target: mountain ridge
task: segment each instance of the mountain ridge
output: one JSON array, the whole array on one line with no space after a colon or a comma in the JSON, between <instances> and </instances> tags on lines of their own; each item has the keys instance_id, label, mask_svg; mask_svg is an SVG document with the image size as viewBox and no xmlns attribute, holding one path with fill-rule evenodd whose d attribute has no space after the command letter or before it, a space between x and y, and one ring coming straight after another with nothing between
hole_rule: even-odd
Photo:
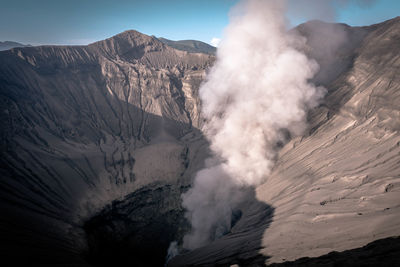
<instances>
[{"instance_id":1,"label":"mountain ridge","mask_svg":"<svg viewBox=\"0 0 400 267\"><path fill-rule=\"evenodd\" d=\"M190 52L196 52L210 54L215 54L216 52L216 48L206 43L200 41L194 40L183 40L175 41L160 37L158 39L162 42L174 48L185 51Z\"/></svg>"},{"instance_id":2,"label":"mountain ridge","mask_svg":"<svg viewBox=\"0 0 400 267\"><path fill-rule=\"evenodd\" d=\"M29 47L32 45L28 44L26 45L24 44L12 41L0 41L0 51L8 50L13 48L16 47Z\"/></svg>"}]
</instances>

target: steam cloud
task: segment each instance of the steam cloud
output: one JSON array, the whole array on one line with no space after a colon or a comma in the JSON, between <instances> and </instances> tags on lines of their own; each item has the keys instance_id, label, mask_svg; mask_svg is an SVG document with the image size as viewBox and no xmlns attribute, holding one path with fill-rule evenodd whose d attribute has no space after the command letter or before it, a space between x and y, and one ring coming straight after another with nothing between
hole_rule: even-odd
<instances>
[{"instance_id":1,"label":"steam cloud","mask_svg":"<svg viewBox=\"0 0 400 267\"><path fill-rule=\"evenodd\" d=\"M292 32L288 32L286 26L284 1L276 0L265 1L259 0L240 1L232 12L230 23L218 48L217 59L200 90L203 116L206 120L203 130L211 145L213 157L207 160L205 168L196 174L193 187L182 196L183 204L187 211L186 215L192 226L192 231L184 237L183 248L192 249L205 245L230 230L232 212L241 197L241 188L248 186L256 186L263 182L271 172L277 152L277 143L285 142L288 137L302 134L306 127L305 119L307 110L316 106L326 91L308 82L318 70L318 64L296 49L305 44L305 39Z\"/></svg>"}]
</instances>

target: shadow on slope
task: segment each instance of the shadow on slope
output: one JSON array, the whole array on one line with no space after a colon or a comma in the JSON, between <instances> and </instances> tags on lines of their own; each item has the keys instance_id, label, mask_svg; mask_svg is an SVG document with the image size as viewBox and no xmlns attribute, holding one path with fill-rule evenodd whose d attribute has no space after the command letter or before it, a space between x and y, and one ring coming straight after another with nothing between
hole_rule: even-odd
<instances>
[{"instance_id":1,"label":"shadow on slope","mask_svg":"<svg viewBox=\"0 0 400 267\"><path fill-rule=\"evenodd\" d=\"M13 139L7 141L6 149L2 150L0 162L2 180L0 184L0 195L2 200L0 204L2 241L1 248L2 257L16 264L54 264L83 262L80 255L86 248L85 231L89 236L89 254L98 256L98 258L89 257L91 262L98 263L106 258L113 261L105 262L129 262L129 258L135 259L136 255L141 255L145 249L163 248L161 242L168 242L163 235L164 231L174 240L174 227L184 227L180 225L183 217L180 205L180 195L188 180L193 163L189 159L187 153L191 153L190 145L182 141L183 147L187 147L187 152L180 155L182 174L176 178L178 184L168 184L160 182L138 190L129 195L123 201L113 201L111 205L84 225L77 222L77 205L83 201L91 202L89 192L102 185L99 178L94 175L106 169L118 176L110 176L109 184L114 183L115 188L127 186L135 182L135 152L131 151L133 157L114 161L105 160L104 166L92 167L96 158L106 157L100 147L87 147L89 155L82 154L81 150L69 144L70 140L56 138L58 142L62 142L69 149L62 156L45 150L54 148L50 142L47 148L35 143L26 146ZM151 114L145 114L147 121L153 125L145 129L147 139L151 145L153 137L157 137L163 123L166 128L182 129L182 123L163 119ZM140 243L141 249L130 250L132 246L122 246L122 250L107 250L114 246L114 240L127 238L135 244ZM101 227L109 225L115 228L106 230L110 237L106 240L96 235ZM132 213L133 219L137 219L137 224L132 224L123 217ZM140 229L142 237L131 235L131 229ZM202 138L198 130L192 129L192 135ZM131 163L132 167L130 173L123 173ZM159 257L155 253L147 260ZM121 252L125 252L127 257L123 259ZM106 247L107 254L103 253L102 247ZM161 255L161 260L163 263L166 255ZM107 213L106 218L101 218L103 213ZM24 138L21 133L15 137ZM142 217L135 217L138 211ZM80 143L84 148L88 144ZM162 231L161 237L157 231ZM190 128L188 124L185 132ZM95 173L90 172L93 167ZM126 226L127 230L122 229Z\"/></svg>"},{"instance_id":2,"label":"shadow on slope","mask_svg":"<svg viewBox=\"0 0 400 267\"><path fill-rule=\"evenodd\" d=\"M269 226L273 219L274 211L273 207L257 199L254 188L247 188L245 194L243 201L238 205L236 209L240 215L240 219L236 221L230 231L220 238L213 241L211 244L177 256L173 258L168 262L168 266L174 267L177 266L230 266L234 264L241 266L265 266L265 262L269 257L258 252L262 249L262 241L264 232Z\"/></svg>"},{"instance_id":3,"label":"shadow on slope","mask_svg":"<svg viewBox=\"0 0 400 267\"><path fill-rule=\"evenodd\" d=\"M168 136L168 142L174 142L182 147L182 154L177 156L182 172L176 176L177 184L144 188L125 198L136 200L127 205L128 210L143 209L144 217L140 228L153 246L157 246L159 241L151 235L157 236L158 230L169 229L164 219L170 222L180 215L180 193L189 181L190 174L202 160L202 156L198 156L193 163L188 156L192 153L190 145L193 139L204 140L199 130L184 122L174 120L148 113L128 102L128 98L122 99L110 94L99 67L91 61L59 69L49 67L50 71L35 68L20 59L3 56L8 61L0 65L0 103L2 114L0 169L0 206L1 256L4 262L10 262L16 265L26 265L87 264L81 255L88 250L85 229L89 237L90 253L103 245L103 239L92 239L90 222L83 226L79 211L79 204L83 201L90 202L92 197L103 198L109 203L115 199L106 200L109 196L96 195L97 190L106 182L118 193L122 193L137 180L134 172L135 160L135 149L153 145L153 140L163 134ZM107 218L112 225L121 225L124 220L119 213L111 213ZM131 239L129 231L111 231L111 239L126 238L117 234L124 235ZM157 200L171 201L167 205L172 215L164 218L163 208ZM160 219L156 226L152 227L152 221L155 217ZM110 205L119 207L124 204L124 200ZM105 142L114 149L104 150ZM136 251L129 251L129 256L135 255ZM112 247L114 243L110 242L104 246ZM147 190L151 190L149 194L140 195ZM153 209L149 213L146 209ZM92 240L99 240L99 244Z\"/></svg>"},{"instance_id":4,"label":"shadow on slope","mask_svg":"<svg viewBox=\"0 0 400 267\"><path fill-rule=\"evenodd\" d=\"M181 194L185 188L183 187L177 188L171 185L145 186L144 187L130 194L123 199L114 201L100 212L85 223L84 227L88 240L89 250L85 255L86 259L92 264L96 266L163 266L166 258L169 244L173 241L182 238L184 232L188 230L189 226L187 222L184 218L184 210L177 205L171 205L171 202L179 203Z\"/></svg>"},{"instance_id":5,"label":"shadow on slope","mask_svg":"<svg viewBox=\"0 0 400 267\"><path fill-rule=\"evenodd\" d=\"M272 267L317 266L341 266L345 267L360 266L400 266L400 237L392 237L390 238L381 239L370 243L360 248L338 252L334 251L322 256L314 258L301 258L295 261L267 265Z\"/></svg>"},{"instance_id":6,"label":"shadow on slope","mask_svg":"<svg viewBox=\"0 0 400 267\"><path fill-rule=\"evenodd\" d=\"M78 203L85 199L86 192L102 185L95 174L101 172L93 162L97 158L102 158L104 154L100 147L91 148L89 155L81 154L82 151L69 144L70 140L62 140L57 138L57 142L63 142L70 150L61 156L44 150L53 148L50 142L46 149L37 144L24 145L13 139L7 141L7 149L2 150L0 162L2 180L0 184L1 205L0 203L2 242L1 249L3 257L19 264L30 264L35 263L48 264L81 262L80 255L86 247L84 230L88 236L90 263L127 263L144 255L150 256L145 260L160 259L153 247L162 250L161 262L164 263L165 255L169 242L176 238L175 228L182 227L183 214L180 205L180 196L188 180L193 163L189 159L187 154L191 152L190 144L174 139L177 143L182 142L183 151L180 157L182 168L181 177L176 178L178 184L170 184L159 182L137 190L121 201L115 201L83 226L76 222L76 210ZM162 128L168 133L170 143L174 133L184 134L191 131L196 138L203 138L199 132L187 125L150 114L144 114L151 125L144 129L145 137L151 146L153 137L157 138ZM132 157L115 161L105 161L104 166L98 167L120 176L109 176L110 181L116 188L135 183L134 167L136 154L132 150ZM114 249L115 240L127 240L135 245L133 247L122 242L118 249ZM128 165L132 165L130 173L124 173ZM132 236L132 231L139 231L140 235ZM170 127L176 132L167 132ZM60 184L53 184L58 179ZM89 193L87 201L91 202ZM90 172L93 167L95 173ZM170 237L166 239L164 233ZM43 175L44 169L48 172ZM105 229L104 234L100 228ZM139 212L141 217L136 217Z\"/></svg>"}]
</instances>

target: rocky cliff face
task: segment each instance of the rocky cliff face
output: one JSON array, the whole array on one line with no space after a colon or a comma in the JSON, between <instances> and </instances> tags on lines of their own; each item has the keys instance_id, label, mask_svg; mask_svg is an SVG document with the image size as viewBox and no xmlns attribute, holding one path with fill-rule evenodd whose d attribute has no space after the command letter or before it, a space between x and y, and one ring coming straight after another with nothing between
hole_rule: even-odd
<instances>
[{"instance_id":1,"label":"rocky cliff face","mask_svg":"<svg viewBox=\"0 0 400 267\"><path fill-rule=\"evenodd\" d=\"M155 38L131 30L108 39L85 46L49 46L18 48L0 52L0 71L1 141L0 174L2 253L18 263L76 263L99 265L120 264L163 265L169 241L181 238L189 226L183 217L180 196L190 185L192 175L201 167L208 152L207 143L199 130L201 123L198 89L207 69L215 59L212 55L185 52L169 47ZM310 130L307 135L293 139L282 148L272 174L264 185L248 190L246 200L239 206L240 214L231 232L207 246L176 257L168 263L173 266L198 265L260 264L290 260L305 256L318 256L333 250L344 250L362 246L373 240L399 234L400 215L400 108L399 67L400 19L396 18L381 24L360 28L328 24L316 27L316 22L306 23L296 29L308 39L307 46L302 48L320 63L321 70L314 80L329 90L323 105L309 113ZM322 33L340 31L344 41L331 42ZM314 42L325 40L332 56L324 57L327 51L314 49Z\"/></svg>"},{"instance_id":2,"label":"rocky cliff face","mask_svg":"<svg viewBox=\"0 0 400 267\"><path fill-rule=\"evenodd\" d=\"M26 261L63 262L78 258L85 251L103 251L103 247L90 248L94 242L87 242L86 231L92 240L98 238L90 234L99 232L96 223L85 223L113 201L121 200L135 192L141 198L156 197L155 191L168 192L158 196L169 199L162 210L156 205L135 213L135 217L151 218L170 211L181 217L180 197L181 191L190 184L190 176L202 163L202 156L207 150L206 144L198 129L200 124L198 90L207 68L214 61L212 56L175 50L152 37L133 31L127 31L111 38L86 46L46 46L14 49L0 53L1 119L1 191L2 233L6 233L4 242L6 254L21 254L27 254Z\"/></svg>"}]
</instances>

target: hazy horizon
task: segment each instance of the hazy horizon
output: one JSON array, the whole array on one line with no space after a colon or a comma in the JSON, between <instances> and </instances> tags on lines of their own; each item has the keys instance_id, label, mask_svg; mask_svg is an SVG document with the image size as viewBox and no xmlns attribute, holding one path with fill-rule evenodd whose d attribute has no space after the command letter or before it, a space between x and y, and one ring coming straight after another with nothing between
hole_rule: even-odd
<instances>
[{"instance_id":1,"label":"hazy horizon","mask_svg":"<svg viewBox=\"0 0 400 267\"><path fill-rule=\"evenodd\" d=\"M223 29L229 24L229 11L239 0L202 1L186 0L161 1L157 0L144 1L138 0L129 1L125 0L111 2L90 0L61 2L42 0L32 2L27 0L4 0L0 12L0 41L15 41L23 44L40 45L83 45L110 37L127 30L136 30L142 33L172 40L197 40L216 45L223 34ZM351 26L366 26L384 21L400 15L400 2L393 0L383 0L379 1L369 0L325 0L321 1L311 0L302 0L298 1L288 0L288 24L292 27L312 19L319 19L324 21L345 23Z\"/></svg>"}]
</instances>

